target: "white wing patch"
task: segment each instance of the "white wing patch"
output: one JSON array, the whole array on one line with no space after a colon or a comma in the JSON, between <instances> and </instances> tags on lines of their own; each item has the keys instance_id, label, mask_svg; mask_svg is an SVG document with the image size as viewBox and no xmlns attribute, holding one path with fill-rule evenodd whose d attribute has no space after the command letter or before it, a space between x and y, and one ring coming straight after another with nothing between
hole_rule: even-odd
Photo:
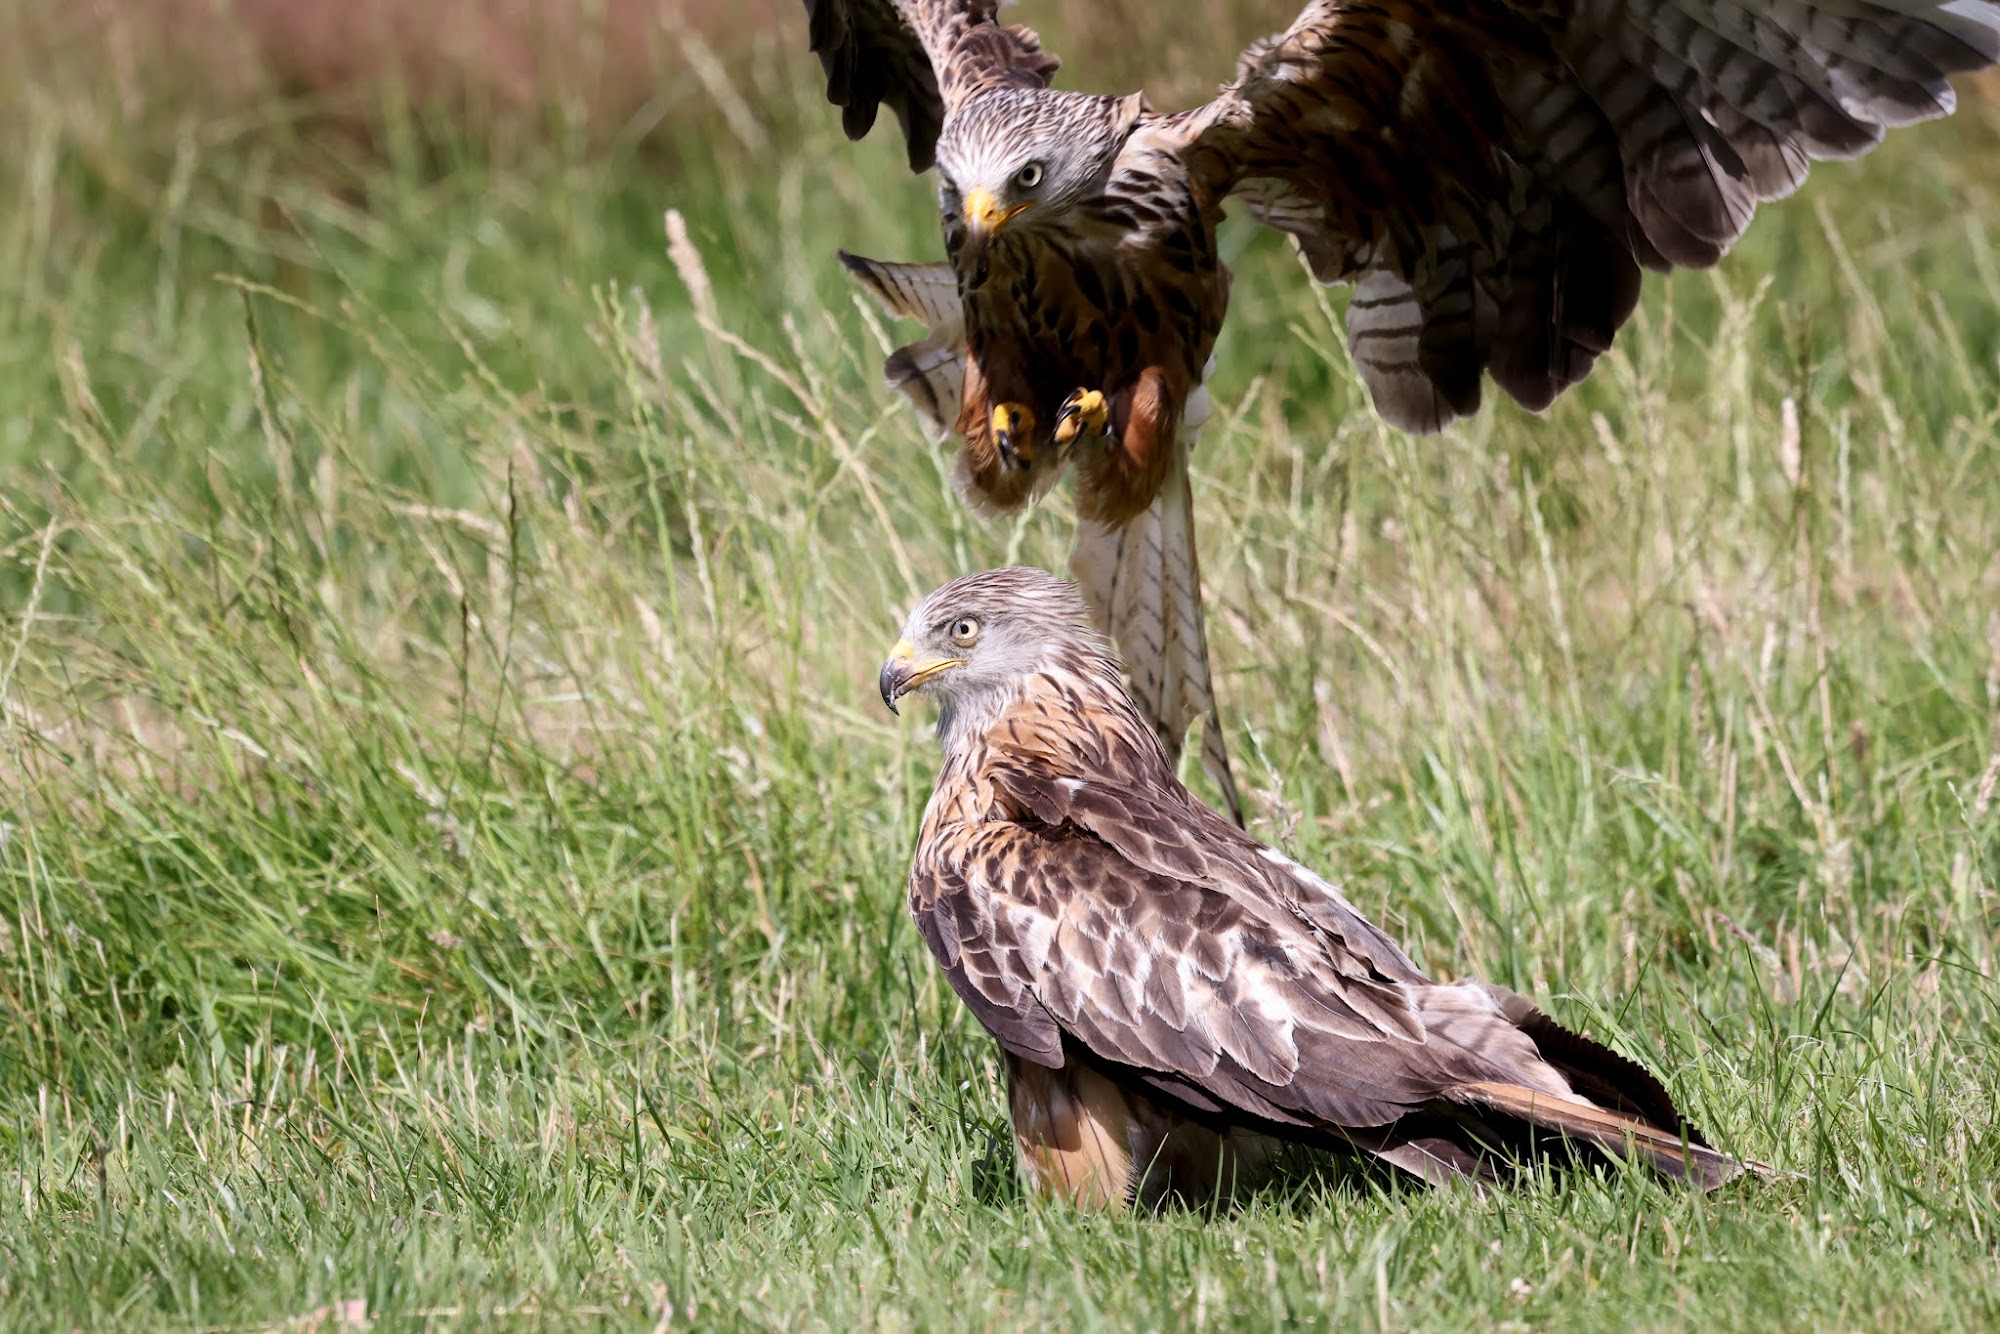
<instances>
[{"instance_id":1,"label":"white wing patch","mask_svg":"<svg viewBox=\"0 0 2000 1334\"><path fill-rule=\"evenodd\" d=\"M1031 976L1040 974L1049 967L1050 950L1056 934L1056 925L1049 917L1030 907L1016 903L1008 903L1004 909L1007 923L1012 931L1024 965Z\"/></svg>"}]
</instances>

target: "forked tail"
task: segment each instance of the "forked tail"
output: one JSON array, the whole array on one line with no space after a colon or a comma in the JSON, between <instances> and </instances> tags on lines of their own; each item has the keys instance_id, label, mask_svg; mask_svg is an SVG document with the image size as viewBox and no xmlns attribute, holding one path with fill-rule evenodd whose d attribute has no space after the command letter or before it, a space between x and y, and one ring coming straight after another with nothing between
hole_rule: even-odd
<instances>
[{"instance_id":1,"label":"forked tail","mask_svg":"<svg viewBox=\"0 0 2000 1334\"><path fill-rule=\"evenodd\" d=\"M1664 1085L1645 1067L1588 1036L1562 1026L1521 996L1480 982L1434 985L1422 993L1420 1003L1433 1044L1463 1053L1454 1063L1464 1072L1422 1116L1349 1136L1358 1146L1435 1183L1462 1176L1486 1183L1507 1183L1510 1169L1542 1158L1631 1161L1667 1179L1709 1191L1743 1174L1774 1175L1768 1167L1716 1151L1680 1112Z\"/></svg>"},{"instance_id":2,"label":"forked tail","mask_svg":"<svg viewBox=\"0 0 2000 1334\"><path fill-rule=\"evenodd\" d=\"M1149 508L1131 521L1116 526L1081 518L1070 564L1100 627L1115 640L1130 678L1131 692L1172 757L1177 758L1191 722L1202 719L1202 765L1223 795L1230 817L1241 826L1245 815L1230 765L1213 690L1194 535L1188 447L1200 420L1191 402L1189 420L1177 438L1169 476Z\"/></svg>"}]
</instances>

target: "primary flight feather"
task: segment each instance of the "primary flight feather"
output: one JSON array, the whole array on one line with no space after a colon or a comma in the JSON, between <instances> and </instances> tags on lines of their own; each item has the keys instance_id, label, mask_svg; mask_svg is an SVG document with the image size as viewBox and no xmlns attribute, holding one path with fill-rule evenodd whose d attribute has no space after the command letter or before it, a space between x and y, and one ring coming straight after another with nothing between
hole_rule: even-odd
<instances>
[{"instance_id":1,"label":"primary flight feather","mask_svg":"<svg viewBox=\"0 0 2000 1334\"><path fill-rule=\"evenodd\" d=\"M914 170L935 166L948 267L842 258L892 311L924 321L928 336L891 356L887 374L937 430L963 435L960 486L975 507L1002 512L1029 502L1073 462L1082 535L1077 571L1102 624L1120 640L1142 708L1173 752L1193 717L1209 715L1207 763L1240 817L1214 717L1186 490L1188 434L1229 291L1215 236L1228 199L1293 237L1318 279L1355 285L1346 323L1355 362L1382 417L1407 431L1433 431L1478 408L1487 379L1535 410L1584 377L1637 305L1642 271L1715 264L1747 227L1756 205L1796 189L1813 159L1859 156L1889 128L1950 113L1953 76L2000 59L2000 5L1991 0L1320 0L1282 33L1252 45L1217 98L1191 111L1155 113L1140 96L1099 96L1050 88L1057 64L1028 29L998 22L998 0L805 0L811 39L850 137L864 135L885 106L901 121Z\"/></svg>"}]
</instances>

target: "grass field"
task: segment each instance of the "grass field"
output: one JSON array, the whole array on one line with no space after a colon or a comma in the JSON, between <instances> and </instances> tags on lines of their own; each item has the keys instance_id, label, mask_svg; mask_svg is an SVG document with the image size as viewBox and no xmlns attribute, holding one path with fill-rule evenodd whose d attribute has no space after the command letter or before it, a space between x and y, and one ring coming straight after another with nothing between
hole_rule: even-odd
<instances>
[{"instance_id":1,"label":"grass field","mask_svg":"<svg viewBox=\"0 0 2000 1334\"><path fill-rule=\"evenodd\" d=\"M23 84L0 161L0 1325L325 1329L363 1311L381 1327L1078 1327L1993 1328L2000 1319L2000 230L2000 99L1901 137L1770 210L1722 269L1660 284L1593 379L1543 420L1503 405L1438 441L1398 437L1371 418L1336 333L1340 297L1313 292L1275 237L1231 232L1239 292L1195 469L1225 716L1265 836L1337 878L1432 970L1516 986L1652 1064L1717 1141L1799 1175L1695 1200L1638 1179L1584 1177L1489 1201L1325 1174L1295 1181L1228 1215L1088 1216L1022 1199L1012 1183L990 1044L938 978L902 908L902 877L934 761L924 723L880 710L873 673L905 607L944 577L1010 559L1062 566L1069 522L1061 499L1013 528L970 520L950 494L947 459L877 385L888 330L845 289L831 250L932 256L931 206L886 137L849 152L792 59L739 112L594 147L562 130L499 142L391 111L372 152L302 127L283 105L249 116L125 110L49 75Z\"/></svg>"}]
</instances>

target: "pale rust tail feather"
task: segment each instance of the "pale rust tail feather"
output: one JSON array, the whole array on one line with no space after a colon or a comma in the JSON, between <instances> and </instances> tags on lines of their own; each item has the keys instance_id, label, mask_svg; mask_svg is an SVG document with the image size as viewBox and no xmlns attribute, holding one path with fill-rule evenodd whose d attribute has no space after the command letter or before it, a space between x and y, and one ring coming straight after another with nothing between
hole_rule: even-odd
<instances>
[{"instance_id":1,"label":"pale rust tail feather","mask_svg":"<svg viewBox=\"0 0 2000 1334\"><path fill-rule=\"evenodd\" d=\"M1666 1178L1692 1184L1707 1192L1747 1172L1769 1173L1762 1165L1739 1160L1683 1136L1663 1131L1633 1117L1580 1101L1517 1085L1480 1081L1463 1085L1452 1091L1451 1100L1516 1119L1542 1133L1585 1144L1616 1159L1637 1160Z\"/></svg>"},{"instance_id":2,"label":"pale rust tail feather","mask_svg":"<svg viewBox=\"0 0 2000 1334\"><path fill-rule=\"evenodd\" d=\"M1240 826L1244 820L1242 801L1231 770L1213 688L1200 589L1188 461L1190 426L1177 437L1169 477L1146 512L1117 525L1079 518L1071 566L1100 629L1118 644L1135 698L1172 757L1178 758L1189 725L1201 718L1204 767L1223 795L1230 817Z\"/></svg>"},{"instance_id":3,"label":"pale rust tail feather","mask_svg":"<svg viewBox=\"0 0 2000 1334\"><path fill-rule=\"evenodd\" d=\"M1746 1170L1764 1170L1717 1152L1681 1114L1667 1090L1650 1071L1591 1038L1563 1027L1525 998L1503 988L1474 980L1430 987L1421 1000L1429 1047L1439 1052L1453 1073L1428 1111L1349 1138L1360 1148L1429 1180L1463 1176L1485 1184L1506 1180L1509 1162L1521 1167L1542 1156L1600 1156L1636 1161L1669 1178L1712 1189Z\"/></svg>"},{"instance_id":4,"label":"pale rust tail feather","mask_svg":"<svg viewBox=\"0 0 2000 1334\"><path fill-rule=\"evenodd\" d=\"M1532 1041L1541 1060L1557 1070L1574 1091L1609 1111L1636 1117L1670 1133L1679 1134L1702 1146L1708 1142L1681 1113L1664 1086L1646 1067L1587 1036L1564 1027L1522 996L1490 985L1484 988L1495 998L1504 1017Z\"/></svg>"},{"instance_id":5,"label":"pale rust tail feather","mask_svg":"<svg viewBox=\"0 0 2000 1334\"><path fill-rule=\"evenodd\" d=\"M964 323L955 274L948 263L895 263L870 259L843 251L838 256L852 278L892 317L916 320L926 328L925 337L895 350L884 362L885 384L907 398L934 439L946 438L961 412L966 344Z\"/></svg>"}]
</instances>

